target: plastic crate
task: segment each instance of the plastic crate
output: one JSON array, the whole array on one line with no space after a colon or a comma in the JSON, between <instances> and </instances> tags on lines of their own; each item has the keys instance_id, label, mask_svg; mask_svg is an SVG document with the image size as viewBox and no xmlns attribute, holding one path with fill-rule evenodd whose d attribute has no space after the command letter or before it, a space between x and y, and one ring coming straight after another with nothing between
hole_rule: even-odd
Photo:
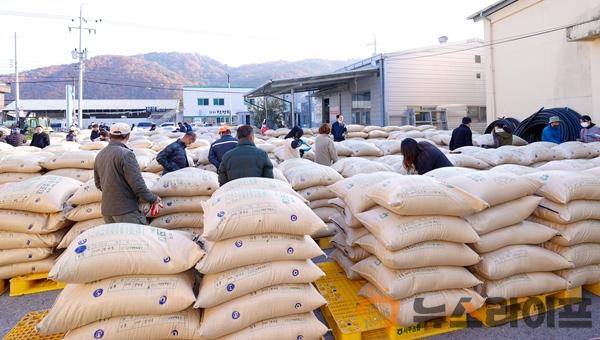
<instances>
[{"instance_id":1,"label":"plastic crate","mask_svg":"<svg viewBox=\"0 0 600 340\"><path fill-rule=\"evenodd\" d=\"M30 312L23 317L5 336L2 340L59 340L63 338L64 334L55 334L47 336L42 336L37 333L36 326L43 318L47 313L49 311L45 311L37 312Z\"/></svg>"},{"instance_id":2,"label":"plastic crate","mask_svg":"<svg viewBox=\"0 0 600 340\"><path fill-rule=\"evenodd\" d=\"M10 296L18 296L43 292L60 289L64 288L65 284L60 282L56 282L48 279L48 273L37 273L21 276L15 277L10 280Z\"/></svg>"}]
</instances>

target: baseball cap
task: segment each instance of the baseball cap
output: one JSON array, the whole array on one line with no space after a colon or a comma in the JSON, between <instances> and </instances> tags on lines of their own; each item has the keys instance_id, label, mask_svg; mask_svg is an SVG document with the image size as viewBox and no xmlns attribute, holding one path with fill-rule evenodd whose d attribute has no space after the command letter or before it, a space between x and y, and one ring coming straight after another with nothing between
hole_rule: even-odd
<instances>
[{"instance_id":1,"label":"baseball cap","mask_svg":"<svg viewBox=\"0 0 600 340\"><path fill-rule=\"evenodd\" d=\"M122 123L116 123L111 126L109 134L114 135L126 135L130 133L131 132L131 128L128 124Z\"/></svg>"},{"instance_id":2,"label":"baseball cap","mask_svg":"<svg viewBox=\"0 0 600 340\"><path fill-rule=\"evenodd\" d=\"M224 125L220 127L218 131L220 132L218 133L227 132L225 131L230 131L230 127L228 125Z\"/></svg>"},{"instance_id":3,"label":"baseball cap","mask_svg":"<svg viewBox=\"0 0 600 340\"><path fill-rule=\"evenodd\" d=\"M557 116L553 116L549 118L549 123L559 122L561 121L559 117Z\"/></svg>"}]
</instances>

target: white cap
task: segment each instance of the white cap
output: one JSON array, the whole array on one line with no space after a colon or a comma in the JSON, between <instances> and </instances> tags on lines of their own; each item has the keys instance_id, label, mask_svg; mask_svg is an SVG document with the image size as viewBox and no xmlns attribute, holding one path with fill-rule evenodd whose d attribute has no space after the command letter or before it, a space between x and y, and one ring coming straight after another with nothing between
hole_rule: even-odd
<instances>
[{"instance_id":1,"label":"white cap","mask_svg":"<svg viewBox=\"0 0 600 340\"><path fill-rule=\"evenodd\" d=\"M122 123L116 123L111 126L109 134L114 135L126 135L130 133L131 132L131 128L128 124Z\"/></svg>"}]
</instances>

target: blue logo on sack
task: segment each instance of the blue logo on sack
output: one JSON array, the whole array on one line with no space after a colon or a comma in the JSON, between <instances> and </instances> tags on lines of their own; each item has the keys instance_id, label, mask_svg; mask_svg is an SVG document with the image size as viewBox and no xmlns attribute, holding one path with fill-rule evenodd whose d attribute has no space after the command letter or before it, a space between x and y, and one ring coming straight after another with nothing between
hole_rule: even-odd
<instances>
[{"instance_id":1,"label":"blue logo on sack","mask_svg":"<svg viewBox=\"0 0 600 340\"><path fill-rule=\"evenodd\" d=\"M101 329L99 329L94 332L94 337L95 339L99 339L103 337L104 335L104 331Z\"/></svg>"},{"instance_id":2,"label":"blue logo on sack","mask_svg":"<svg viewBox=\"0 0 600 340\"><path fill-rule=\"evenodd\" d=\"M303 340L304 339L302 335L298 335L297 340Z\"/></svg>"},{"instance_id":3,"label":"blue logo on sack","mask_svg":"<svg viewBox=\"0 0 600 340\"><path fill-rule=\"evenodd\" d=\"M300 303L296 303L294 307L296 308L294 309L298 309L302 307L302 304Z\"/></svg>"},{"instance_id":4,"label":"blue logo on sack","mask_svg":"<svg viewBox=\"0 0 600 340\"><path fill-rule=\"evenodd\" d=\"M87 241L87 239L82 239L77 242L79 245L82 245L86 243Z\"/></svg>"},{"instance_id":5,"label":"blue logo on sack","mask_svg":"<svg viewBox=\"0 0 600 340\"><path fill-rule=\"evenodd\" d=\"M163 262L165 263L169 263L171 260L170 256L165 256L167 257L163 258Z\"/></svg>"},{"instance_id":6,"label":"blue logo on sack","mask_svg":"<svg viewBox=\"0 0 600 340\"><path fill-rule=\"evenodd\" d=\"M235 288L235 284L231 283L226 286L226 290L229 292L233 291Z\"/></svg>"},{"instance_id":7,"label":"blue logo on sack","mask_svg":"<svg viewBox=\"0 0 600 340\"><path fill-rule=\"evenodd\" d=\"M175 328L175 330L172 330L171 334L173 335L171 336L178 336L178 332Z\"/></svg>"},{"instance_id":8,"label":"blue logo on sack","mask_svg":"<svg viewBox=\"0 0 600 340\"><path fill-rule=\"evenodd\" d=\"M103 293L103 289L101 288L97 289L93 292L93 297L95 298L100 297Z\"/></svg>"},{"instance_id":9,"label":"blue logo on sack","mask_svg":"<svg viewBox=\"0 0 600 340\"><path fill-rule=\"evenodd\" d=\"M299 270L295 269L292 271L292 275L295 277L299 275Z\"/></svg>"},{"instance_id":10,"label":"blue logo on sack","mask_svg":"<svg viewBox=\"0 0 600 340\"><path fill-rule=\"evenodd\" d=\"M224 211L220 211L217 213L217 217L222 218L225 214L225 212Z\"/></svg>"},{"instance_id":11,"label":"blue logo on sack","mask_svg":"<svg viewBox=\"0 0 600 340\"><path fill-rule=\"evenodd\" d=\"M74 250L76 254L80 254L84 252L85 250L86 252L87 247L85 245L81 245L79 246Z\"/></svg>"},{"instance_id":12,"label":"blue logo on sack","mask_svg":"<svg viewBox=\"0 0 600 340\"><path fill-rule=\"evenodd\" d=\"M240 313L238 311L234 311L232 314L232 318L235 320L239 318L240 317Z\"/></svg>"},{"instance_id":13,"label":"blue logo on sack","mask_svg":"<svg viewBox=\"0 0 600 340\"><path fill-rule=\"evenodd\" d=\"M243 241L241 240L239 240L235 242L235 246L238 248L242 247L243 243Z\"/></svg>"},{"instance_id":14,"label":"blue logo on sack","mask_svg":"<svg viewBox=\"0 0 600 340\"><path fill-rule=\"evenodd\" d=\"M292 222L294 222L298 220L298 219L297 215L291 215L290 219L291 219Z\"/></svg>"},{"instance_id":15,"label":"blue logo on sack","mask_svg":"<svg viewBox=\"0 0 600 340\"><path fill-rule=\"evenodd\" d=\"M294 251L293 247L289 247L287 250L287 252L290 256L291 255L295 252Z\"/></svg>"},{"instance_id":16,"label":"blue logo on sack","mask_svg":"<svg viewBox=\"0 0 600 340\"><path fill-rule=\"evenodd\" d=\"M167 297L165 296L161 296L159 300L159 304L162 305L166 303L167 299Z\"/></svg>"}]
</instances>

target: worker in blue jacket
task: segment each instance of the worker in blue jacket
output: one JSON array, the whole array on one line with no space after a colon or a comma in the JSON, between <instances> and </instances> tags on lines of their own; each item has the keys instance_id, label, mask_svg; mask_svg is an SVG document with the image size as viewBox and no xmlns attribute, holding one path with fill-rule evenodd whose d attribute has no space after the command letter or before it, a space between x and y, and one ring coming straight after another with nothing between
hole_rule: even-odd
<instances>
[{"instance_id":1,"label":"worker in blue jacket","mask_svg":"<svg viewBox=\"0 0 600 340\"><path fill-rule=\"evenodd\" d=\"M344 118L342 114L338 114L336 117L336 121L332 125L332 131L333 138L335 142L340 142L345 140L345 134L347 133L347 129L344 123Z\"/></svg>"},{"instance_id":2,"label":"worker in blue jacket","mask_svg":"<svg viewBox=\"0 0 600 340\"><path fill-rule=\"evenodd\" d=\"M560 128L560 118L557 116L553 116L549 118L549 125L544 128L542 134L542 141L546 142L550 142L560 144L564 142Z\"/></svg>"},{"instance_id":3,"label":"worker in blue jacket","mask_svg":"<svg viewBox=\"0 0 600 340\"><path fill-rule=\"evenodd\" d=\"M221 138L211 144L208 158L209 162L213 165L218 169L225 153L235 148L238 144L238 140L231 135L230 126L224 125L219 128L219 134Z\"/></svg>"}]
</instances>

